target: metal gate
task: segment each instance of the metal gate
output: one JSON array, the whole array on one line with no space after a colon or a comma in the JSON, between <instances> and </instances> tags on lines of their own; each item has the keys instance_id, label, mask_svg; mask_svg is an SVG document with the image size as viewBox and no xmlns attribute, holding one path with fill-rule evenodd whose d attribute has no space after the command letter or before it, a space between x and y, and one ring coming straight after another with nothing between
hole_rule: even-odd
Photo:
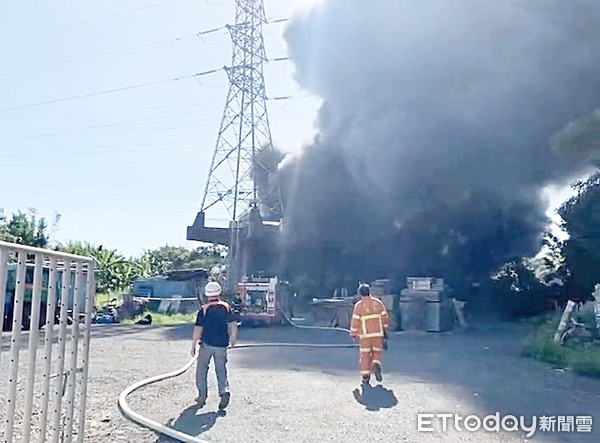
<instances>
[{"instance_id":1,"label":"metal gate","mask_svg":"<svg viewBox=\"0 0 600 443\"><path fill-rule=\"evenodd\" d=\"M84 438L91 321L95 290L93 259L47 250L0 242L0 391L0 434L3 443L30 442L82 442Z\"/></svg>"}]
</instances>

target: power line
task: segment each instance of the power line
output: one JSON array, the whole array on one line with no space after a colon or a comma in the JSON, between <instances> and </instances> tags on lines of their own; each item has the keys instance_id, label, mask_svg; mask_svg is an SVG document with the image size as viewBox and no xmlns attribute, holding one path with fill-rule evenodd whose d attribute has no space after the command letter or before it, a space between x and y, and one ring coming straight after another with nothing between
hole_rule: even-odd
<instances>
[{"instance_id":1,"label":"power line","mask_svg":"<svg viewBox=\"0 0 600 443\"><path fill-rule=\"evenodd\" d=\"M187 197L180 194L182 193L176 191L172 193L152 194L152 200L164 198L165 199L177 201L196 201L198 197L192 196ZM147 193L109 193L103 192L96 196L95 199L99 199L108 198L112 199L127 198L143 198L147 197ZM56 195L56 191L43 191L32 189L33 190L21 189L11 190L11 194L16 194L39 195L43 196L48 195ZM189 192L189 188L181 188L181 190L187 189Z\"/></svg>"},{"instance_id":2,"label":"power line","mask_svg":"<svg viewBox=\"0 0 600 443\"><path fill-rule=\"evenodd\" d=\"M86 24L91 23L118 16L126 15L140 11L157 7L176 2L177 0L168 0L162 2L154 3L149 5L138 7L123 11L113 13L98 17L83 20L37 31L22 34L0 40L1 43L47 33L62 29L70 28Z\"/></svg>"},{"instance_id":3,"label":"power line","mask_svg":"<svg viewBox=\"0 0 600 443\"><path fill-rule=\"evenodd\" d=\"M84 64L87 62L110 58L121 55L129 54L163 46L167 46L194 37L194 34L186 36L181 36L176 38L159 41L152 43L125 48L93 56L85 57L64 62L47 65L41 68L9 72L0 74L0 79L6 79L30 75L55 70L63 67Z\"/></svg>"},{"instance_id":4,"label":"power line","mask_svg":"<svg viewBox=\"0 0 600 443\"><path fill-rule=\"evenodd\" d=\"M104 204L102 206L102 213L110 212L115 213L125 213L129 214L133 213L146 214L152 214L156 215L156 207L149 203L149 206L132 206L130 201L115 201L115 203L121 203L121 206L116 205ZM95 214L97 219L98 213L98 207L91 203L90 205L74 204L68 204L66 205L60 202L56 204L58 208L57 212L61 213L66 210L72 211L83 212L89 211ZM162 207L168 207L168 213L187 214L189 215L191 211L188 209L184 209L183 206L188 207L190 206L184 201L176 201L174 205L168 205L169 200L166 200L162 202L161 201Z\"/></svg>"},{"instance_id":5,"label":"power line","mask_svg":"<svg viewBox=\"0 0 600 443\"><path fill-rule=\"evenodd\" d=\"M190 131L195 130L201 127L204 127L212 121L208 120L199 121L188 119L180 123L174 122L166 122L165 125L158 127L154 127L150 124L132 125L125 127L119 127L101 132L102 135L111 135L109 134L119 135L135 133L140 131L140 127L145 127L142 131L146 134L152 134L153 137L159 134L167 134L175 130L184 130L186 129ZM61 136L65 135L65 133L60 131L56 131L51 133L32 135L27 135L21 136L21 138L30 139L44 139L52 137ZM78 131L66 131L67 134Z\"/></svg>"},{"instance_id":6,"label":"power line","mask_svg":"<svg viewBox=\"0 0 600 443\"><path fill-rule=\"evenodd\" d=\"M105 110L109 112L111 117L122 113L126 113L128 114L133 112L142 114L146 111L169 109L181 109L198 108L198 102L188 103L166 104L142 106L130 107L123 107L115 106ZM1 117L4 122L9 120L14 121L22 121L26 120L29 121L33 118L28 115L16 115L8 115ZM222 100L212 101L202 102L202 105L222 105ZM60 115L56 115L52 118L63 118L66 120L71 121L73 117ZM99 113L95 112L94 115L102 115ZM201 108L205 110L210 108Z\"/></svg>"},{"instance_id":7,"label":"power line","mask_svg":"<svg viewBox=\"0 0 600 443\"><path fill-rule=\"evenodd\" d=\"M180 81L182 80L194 78L218 72L224 69L222 68L212 70L190 75L168 79L132 85L84 94L83 94L39 102L5 108L0 108L0 112L5 112L29 108L70 101L79 99L86 98L108 94L141 88L156 85Z\"/></svg>"},{"instance_id":8,"label":"power line","mask_svg":"<svg viewBox=\"0 0 600 443\"><path fill-rule=\"evenodd\" d=\"M108 59L122 55L126 55L156 48L168 46L183 41L197 37L203 42L206 43L203 36L226 30L227 26L221 26L192 34L180 36L174 38L162 40L146 44L133 46L96 55L85 57L63 62L51 64L38 68L0 73L0 79L9 79L14 78L47 72L69 66L74 66L96 61L101 60ZM289 18L283 18L268 22L267 24L285 22Z\"/></svg>"},{"instance_id":9,"label":"power line","mask_svg":"<svg viewBox=\"0 0 600 443\"><path fill-rule=\"evenodd\" d=\"M143 119L129 120L93 125L65 128L35 128L29 127L21 130L25 130L30 134L26 137L37 138L51 136L59 134L71 133L88 130L93 130L114 128L119 129L125 129L149 125L168 124L191 123L198 123L212 121L212 118L197 118L169 120L170 118L203 113L210 108L205 108L198 111L191 111L175 114L171 114ZM35 134L31 134L31 132L36 131L52 131Z\"/></svg>"},{"instance_id":10,"label":"power line","mask_svg":"<svg viewBox=\"0 0 600 443\"><path fill-rule=\"evenodd\" d=\"M143 160L137 159L110 161L104 161L94 160L94 165L96 166L100 165L104 166L109 165L126 165L133 164L137 165L142 164L188 164L197 161L207 159L204 157L188 157L184 158L169 156L166 158L151 160ZM17 161L8 164L23 164L21 161L30 166L34 164L32 160L36 157L30 157L15 159ZM64 160L70 160L67 158L65 159L60 159L60 166L75 165L80 166L80 162L69 162ZM42 163L46 164L49 162L45 161Z\"/></svg>"},{"instance_id":11,"label":"power line","mask_svg":"<svg viewBox=\"0 0 600 443\"><path fill-rule=\"evenodd\" d=\"M42 153L28 153L27 158L23 158L23 154L0 154L0 158L12 158L29 161L33 158L55 158L65 156L73 157L74 156L104 154L110 153L111 154L119 153L128 154L146 153L157 152L181 152L192 151L196 152L198 148L196 145L192 145L182 148L165 147L152 149L145 148L143 149L122 149L129 146L125 144L122 145L115 145L116 147L120 147L120 149L106 149L94 151L79 150L75 151L58 152L54 151L50 152L46 151ZM170 143L165 143L163 144L167 145Z\"/></svg>"},{"instance_id":12,"label":"power line","mask_svg":"<svg viewBox=\"0 0 600 443\"><path fill-rule=\"evenodd\" d=\"M108 94L162 84L180 81L186 79L197 78L232 68L224 67L190 75L168 79L132 85L116 88L94 92L93 93L83 94L45 101L32 103L5 108L0 108L0 112L5 112L29 108L64 102ZM267 60L268 63L272 62L276 62L289 60L288 56ZM251 67L254 64L247 64L238 67L246 68Z\"/></svg>"}]
</instances>

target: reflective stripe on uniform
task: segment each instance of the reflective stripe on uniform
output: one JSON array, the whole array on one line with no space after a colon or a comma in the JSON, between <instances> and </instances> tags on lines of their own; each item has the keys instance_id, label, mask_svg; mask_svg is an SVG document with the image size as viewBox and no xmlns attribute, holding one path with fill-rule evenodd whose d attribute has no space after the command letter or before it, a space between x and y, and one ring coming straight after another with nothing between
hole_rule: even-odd
<instances>
[{"instance_id":1,"label":"reflective stripe on uniform","mask_svg":"<svg viewBox=\"0 0 600 443\"><path fill-rule=\"evenodd\" d=\"M359 348L359 351L362 352L371 352L371 348Z\"/></svg>"},{"instance_id":2,"label":"reflective stripe on uniform","mask_svg":"<svg viewBox=\"0 0 600 443\"><path fill-rule=\"evenodd\" d=\"M363 331L367 331L366 322L367 319L378 319L379 325L379 331L382 331L375 334L382 334L384 329L383 327L383 323L381 317L382 316L376 315L374 316L367 316L370 318L364 318L366 317L361 318ZM383 336L381 335L371 335L374 333L370 333L370 334L361 335L361 337L363 337L368 338L366 337Z\"/></svg>"},{"instance_id":3,"label":"reflective stripe on uniform","mask_svg":"<svg viewBox=\"0 0 600 443\"><path fill-rule=\"evenodd\" d=\"M379 352L383 350L382 348L374 347L371 349L376 352Z\"/></svg>"},{"instance_id":4,"label":"reflective stripe on uniform","mask_svg":"<svg viewBox=\"0 0 600 443\"><path fill-rule=\"evenodd\" d=\"M383 337L383 332L375 332L377 333L363 334L359 335L359 338L368 338L379 337Z\"/></svg>"},{"instance_id":5,"label":"reflective stripe on uniform","mask_svg":"<svg viewBox=\"0 0 600 443\"><path fill-rule=\"evenodd\" d=\"M360 320L360 316L355 314L353 314L352 317L353 319Z\"/></svg>"},{"instance_id":6,"label":"reflective stripe on uniform","mask_svg":"<svg viewBox=\"0 0 600 443\"><path fill-rule=\"evenodd\" d=\"M363 320L376 319L381 317L381 314L368 314L370 315L366 315L359 317Z\"/></svg>"},{"instance_id":7,"label":"reflective stripe on uniform","mask_svg":"<svg viewBox=\"0 0 600 443\"><path fill-rule=\"evenodd\" d=\"M368 371L360 371L360 374L363 375L370 375L370 371L366 370Z\"/></svg>"},{"instance_id":8,"label":"reflective stripe on uniform","mask_svg":"<svg viewBox=\"0 0 600 443\"><path fill-rule=\"evenodd\" d=\"M372 362L373 364L377 364L381 365L381 361L373 359Z\"/></svg>"}]
</instances>

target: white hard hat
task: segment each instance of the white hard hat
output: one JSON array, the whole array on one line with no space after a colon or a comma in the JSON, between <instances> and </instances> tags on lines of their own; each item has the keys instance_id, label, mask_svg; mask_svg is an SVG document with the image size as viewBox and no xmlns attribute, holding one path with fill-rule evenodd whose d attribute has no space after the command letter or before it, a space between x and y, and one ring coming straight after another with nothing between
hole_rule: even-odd
<instances>
[{"instance_id":1,"label":"white hard hat","mask_svg":"<svg viewBox=\"0 0 600 443\"><path fill-rule=\"evenodd\" d=\"M220 295L222 291L221 286L216 282L209 282L205 287L205 295L208 297L216 297Z\"/></svg>"}]
</instances>

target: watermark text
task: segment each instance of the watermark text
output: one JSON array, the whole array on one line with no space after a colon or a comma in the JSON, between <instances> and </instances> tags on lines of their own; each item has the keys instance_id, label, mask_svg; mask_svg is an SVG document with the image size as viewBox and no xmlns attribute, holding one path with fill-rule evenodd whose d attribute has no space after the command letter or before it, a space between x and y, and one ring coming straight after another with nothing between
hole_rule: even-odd
<instances>
[{"instance_id":1,"label":"watermark text","mask_svg":"<svg viewBox=\"0 0 600 443\"><path fill-rule=\"evenodd\" d=\"M523 432L528 437L532 437L537 431L544 432L592 432L592 416L587 415L577 416L533 416L529 417L510 415L502 415L498 412L484 417L473 415L462 416L454 413L418 413L417 418L417 431L422 432L435 432L435 425L439 423L441 432L446 432L453 429L459 432L475 432L483 430L490 432Z\"/></svg>"}]
</instances>

